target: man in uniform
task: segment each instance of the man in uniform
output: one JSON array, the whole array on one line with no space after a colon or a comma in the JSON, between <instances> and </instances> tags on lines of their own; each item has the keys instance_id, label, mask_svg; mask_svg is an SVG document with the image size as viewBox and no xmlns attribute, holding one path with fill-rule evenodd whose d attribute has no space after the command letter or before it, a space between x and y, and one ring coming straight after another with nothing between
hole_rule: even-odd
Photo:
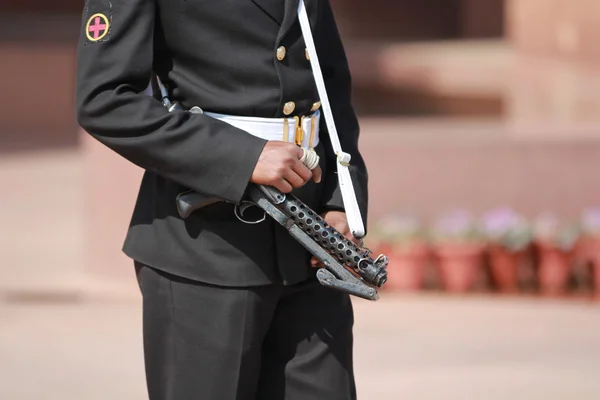
<instances>
[{"instance_id":1,"label":"man in uniform","mask_svg":"<svg viewBox=\"0 0 600 400\"><path fill-rule=\"evenodd\" d=\"M249 182L271 186L294 194L344 234L351 238L336 170L336 158L320 111L321 105L298 15L299 0L87 0L83 11L76 86L78 122L91 136L145 171L123 249L133 259L143 298L143 329L147 384L150 400L189 400L277 399L344 400L356 398L352 356L353 313L349 295L320 286L315 277L315 259L280 226L269 218L259 224L244 224L234 214L234 204L243 199ZM367 209L367 171L358 148L359 127L351 102L351 81L346 58L329 0L304 0L332 111L343 150L351 155L351 174L363 220ZM176 196L190 189L223 199L182 219L176 208ZM165 84L171 97L187 109L198 107L205 112L168 111L158 98L143 94L153 73ZM320 166L311 171L300 161L304 148L313 147L320 157ZM243 127L266 127L251 132Z\"/></svg>"}]
</instances>

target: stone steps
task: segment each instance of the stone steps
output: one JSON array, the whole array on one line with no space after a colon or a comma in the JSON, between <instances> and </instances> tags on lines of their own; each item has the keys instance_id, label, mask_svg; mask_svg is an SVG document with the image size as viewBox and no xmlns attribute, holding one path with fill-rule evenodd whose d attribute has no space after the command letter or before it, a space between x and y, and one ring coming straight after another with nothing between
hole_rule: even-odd
<instances>
[{"instance_id":1,"label":"stone steps","mask_svg":"<svg viewBox=\"0 0 600 400\"><path fill-rule=\"evenodd\" d=\"M511 50L503 40L462 40L460 41L442 41L415 43L353 42L347 45L348 60L351 68L355 95L354 99L358 112L373 114L414 114L479 115L496 116L501 115L513 57Z\"/></svg>"},{"instance_id":2,"label":"stone steps","mask_svg":"<svg viewBox=\"0 0 600 400\"><path fill-rule=\"evenodd\" d=\"M453 208L466 208L478 214L494 207L512 206L530 218L543 211L552 211L565 218L576 218L584 207L600 204L600 170L597 165L600 152L600 127L592 125L550 129L546 126L529 126L523 135L523 127L516 128L493 120L430 119L383 118L361 118L361 148L369 168L370 182L370 217L375 220L391 212L410 212L427 219Z\"/></svg>"}]
</instances>

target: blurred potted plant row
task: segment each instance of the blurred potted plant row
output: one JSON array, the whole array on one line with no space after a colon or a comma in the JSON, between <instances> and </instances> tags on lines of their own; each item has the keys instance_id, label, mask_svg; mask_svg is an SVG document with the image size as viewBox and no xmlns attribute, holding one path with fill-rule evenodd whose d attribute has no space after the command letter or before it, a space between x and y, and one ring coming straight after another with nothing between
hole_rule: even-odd
<instances>
[{"instance_id":1,"label":"blurred potted plant row","mask_svg":"<svg viewBox=\"0 0 600 400\"><path fill-rule=\"evenodd\" d=\"M577 265L589 267L588 281L591 287L600 293L600 208L585 210L578 221L563 221L552 214L543 214L532 220L528 220L511 208L499 208L477 217L465 210L458 210L446 213L426 226L417 218L409 215L391 215L381 220L370 230L365 244L377 255L384 254L389 258L387 290L417 291L424 288L432 270L437 286L446 291L458 293L471 291L487 282L484 286L506 293L514 293L522 290L528 281L532 281L536 289L545 294L565 294L574 278Z\"/></svg>"}]
</instances>

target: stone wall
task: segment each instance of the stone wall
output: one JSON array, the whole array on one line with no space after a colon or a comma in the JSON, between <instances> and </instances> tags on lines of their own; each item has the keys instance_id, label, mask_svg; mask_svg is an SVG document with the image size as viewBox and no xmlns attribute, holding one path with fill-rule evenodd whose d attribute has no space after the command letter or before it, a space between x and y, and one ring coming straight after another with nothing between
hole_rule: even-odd
<instances>
[{"instance_id":1,"label":"stone wall","mask_svg":"<svg viewBox=\"0 0 600 400\"><path fill-rule=\"evenodd\" d=\"M367 1L345 0L331 0L339 26L346 40L390 41L431 40L466 38L478 38L501 37L504 31L504 0L373 0Z\"/></svg>"},{"instance_id":2,"label":"stone wall","mask_svg":"<svg viewBox=\"0 0 600 400\"><path fill-rule=\"evenodd\" d=\"M571 62L597 65L600 61L600 47L597 39L600 32L600 3L596 0L507 0L507 36L517 51L527 55Z\"/></svg>"},{"instance_id":3,"label":"stone wall","mask_svg":"<svg viewBox=\"0 0 600 400\"><path fill-rule=\"evenodd\" d=\"M39 13L73 13L71 12L79 13L83 8L84 1L79 0L54 0L50 1L30 0L0 0L0 9L4 13L34 14Z\"/></svg>"},{"instance_id":4,"label":"stone wall","mask_svg":"<svg viewBox=\"0 0 600 400\"><path fill-rule=\"evenodd\" d=\"M74 113L74 90L75 56L72 46L59 44L44 44L0 43L0 53L2 57L0 64L0 76L4 77L0 82L0 90L4 99L0 108L0 125L2 129L0 148L12 151L18 148L37 148L58 145L73 145L75 141L76 123Z\"/></svg>"},{"instance_id":5,"label":"stone wall","mask_svg":"<svg viewBox=\"0 0 600 400\"><path fill-rule=\"evenodd\" d=\"M513 81L507 92L507 113L510 123L516 126L539 125L559 125L563 126L600 123L600 47L597 40L600 29L600 2L593 0L507 0L507 37L513 48L516 56L513 68Z\"/></svg>"},{"instance_id":6,"label":"stone wall","mask_svg":"<svg viewBox=\"0 0 600 400\"><path fill-rule=\"evenodd\" d=\"M458 14L459 6L459 0L396 0L392 1L382 0L357 1L352 0L331 0L339 27L344 39L348 41L359 40L381 40L385 41L437 39L447 37L457 37L460 31Z\"/></svg>"},{"instance_id":7,"label":"stone wall","mask_svg":"<svg viewBox=\"0 0 600 400\"><path fill-rule=\"evenodd\" d=\"M74 84L76 68L76 46L80 25L79 18L73 14L46 14L30 12L26 14L11 15L4 4L0 8L0 36L0 93L0 126L2 130L0 137L0 152L14 151L18 149L36 149L60 146L74 146L77 142L77 128L74 111Z\"/></svg>"}]
</instances>

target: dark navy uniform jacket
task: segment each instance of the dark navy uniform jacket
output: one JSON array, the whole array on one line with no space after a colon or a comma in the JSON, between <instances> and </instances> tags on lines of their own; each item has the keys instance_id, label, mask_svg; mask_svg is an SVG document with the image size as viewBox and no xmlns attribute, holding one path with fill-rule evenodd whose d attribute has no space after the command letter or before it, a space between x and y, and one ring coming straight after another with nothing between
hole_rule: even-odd
<instances>
[{"instance_id":1,"label":"dark navy uniform jacket","mask_svg":"<svg viewBox=\"0 0 600 400\"><path fill-rule=\"evenodd\" d=\"M206 207L183 221L177 213L175 198L179 193L191 189L232 202L241 200L266 141L209 116L179 111L170 113L158 99L144 94L153 72L169 87L172 98L187 108L197 106L206 111L236 115L276 118L308 115L318 106L319 99L297 15L298 0L87 0L84 8L78 54L76 105L78 123L93 137L145 171L123 249L133 259L174 274L218 285L247 286L275 283L294 284L311 277L315 272L309 265L310 254L271 219L256 225L243 224L234 216L232 204L223 202ZM367 200L367 170L358 148L359 126L351 102L351 79L345 53L329 0L305 0L329 99L343 150L351 154L351 171L361 210L366 222ZM310 182L293 193L317 212L343 209L333 153L323 117L318 150L324 175L321 184Z\"/></svg>"}]
</instances>

